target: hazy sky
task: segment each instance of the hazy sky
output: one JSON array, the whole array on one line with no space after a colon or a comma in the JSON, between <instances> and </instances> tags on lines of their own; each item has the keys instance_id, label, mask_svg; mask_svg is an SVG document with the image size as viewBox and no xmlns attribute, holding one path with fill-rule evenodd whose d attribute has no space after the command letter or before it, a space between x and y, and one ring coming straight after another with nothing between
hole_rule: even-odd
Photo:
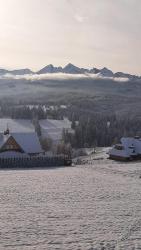
<instances>
[{"instance_id":1,"label":"hazy sky","mask_svg":"<svg viewBox=\"0 0 141 250\"><path fill-rule=\"evenodd\" d=\"M15 68L29 67L34 70L39 69L46 65L51 63L57 66L61 65L63 66L69 62L84 67L97 67L101 68L105 66L110 68L114 71L124 71L132 73L141 74L141 0L0 0L0 67Z\"/></svg>"}]
</instances>

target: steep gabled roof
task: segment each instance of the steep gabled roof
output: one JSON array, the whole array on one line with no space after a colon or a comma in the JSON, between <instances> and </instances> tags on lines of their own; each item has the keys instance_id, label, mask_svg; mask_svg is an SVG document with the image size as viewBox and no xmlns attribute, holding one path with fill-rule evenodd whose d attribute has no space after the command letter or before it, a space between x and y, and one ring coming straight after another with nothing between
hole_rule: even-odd
<instances>
[{"instance_id":1,"label":"steep gabled roof","mask_svg":"<svg viewBox=\"0 0 141 250\"><path fill-rule=\"evenodd\" d=\"M14 139L23 150L25 153L34 154L43 152L43 151L40 144L39 139L36 133L35 132L31 133L33 132L29 133L12 133L8 135L6 135L0 134L0 147L2 147L10 137L11 135Z\"/></svg>"},{"instance_id":2,"label":"steep gabled roof","mask_svg":"<svg viewBox=\"0 0 141 250\"><path fill-rule=\"evenodd\" d=\"M11 134L13 137L21 147L25 153L38 153L43 152L43 151L40 144L39 139L36 133L35 132L33 133L13 133Z\"/></svg>"}]
</instances>

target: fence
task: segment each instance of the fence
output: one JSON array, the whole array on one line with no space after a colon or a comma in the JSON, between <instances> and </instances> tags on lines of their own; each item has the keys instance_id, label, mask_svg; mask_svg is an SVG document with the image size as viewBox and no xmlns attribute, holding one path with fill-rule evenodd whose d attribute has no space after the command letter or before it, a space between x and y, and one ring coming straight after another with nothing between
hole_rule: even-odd
<instances>
[{"instance_id":1,"label":"fence","mask_svg":"<svg viewBox=\"0 0 141 250\"><path fill-rule=\"evenodd\" d=\"M21 158L0 158L0 167L1 169L6 168L43 168L48 167L63 166L67 166L71 165L71 160L64 156L55 156L49 157L45 156L43 157L39 156L41 157L37 157Z\"/></svg>"}]
</instances>

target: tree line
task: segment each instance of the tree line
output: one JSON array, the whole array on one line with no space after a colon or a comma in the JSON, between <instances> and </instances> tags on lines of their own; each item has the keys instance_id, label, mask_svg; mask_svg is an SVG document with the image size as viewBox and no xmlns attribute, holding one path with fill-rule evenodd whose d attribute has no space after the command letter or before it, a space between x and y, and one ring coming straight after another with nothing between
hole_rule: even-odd
<instances>
[{"instance_id":1,"label":"tree line","mask_svg":"<svg viewBox=\"0 0 141 250\"><path fill-rule=\"evenodd\" d=\"M132 116L132 118L129 114L119 117L114 113L110 114L106 113L100 113L91 112L94 110L88 108L85 110L83 106L74 105L64 110L60 109L56 110L45 110L42 105L35 107L34 106L31 108L26 105L24 106L15 106L9 105L3 104L5 105L1 105L0 113L0 117L10 117L14 119L29 119L33 120L38 125L38 120L47 118L52 119L63 119L64 116L69 118L72 123L72 128L74 132L69 134L65 129L63 132L62 137L64 143L69 144L74 148L90 147L94 147L99 146L99 147L110 146L120 141L120 138L124 136L137 136L135 135L141 136L141 121L140 117ZM37 126L37 131L40 136L40 128L41 127ZM47 143L51 145L51 142Z\"/></svg>"},{"instance_id":2,"label":"tree line","mask_svg":"<svg viewBox=\"0 0 141 250\"><path fill-rule=\"evenodd\" d=\"M128 137L141 136L141 120L139 119L132 119L128 117L120 118L116 117L116 115L105 116L97 115L96 115L92 117L81 116L76 123L76 121L72 121L72 127L74 130L74 134L70 134L64 130L63 135L64 140L66 143L70 142L72 146L72 147L76 148L87 147L105 147L110 146L116 143L119 143L122 136Z\"/></svg>"}]
</instances>

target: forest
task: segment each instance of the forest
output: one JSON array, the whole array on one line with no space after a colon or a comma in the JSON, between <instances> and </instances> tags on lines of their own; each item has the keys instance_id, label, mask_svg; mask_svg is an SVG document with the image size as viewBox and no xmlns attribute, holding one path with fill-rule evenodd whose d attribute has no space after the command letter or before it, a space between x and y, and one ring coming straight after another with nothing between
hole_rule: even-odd
<instances>
[{"instance_id":1,"label":"forest","mask_svg":"<svg viewBox=\"0 0 141 250\"><path fill-rule=\"evenodd\" d=\"M60 104L55 106L45 105L12 105L1 103L0 113L0 117L9 117L15 119L29 119L33 120L46 119L62 119L66 116L72 123L72 129L75 131L71 135L64 131L63 132L63 139L65 143L70 143L73 148L92 147L100 146L98 147L110 146L115 143L119 142L120 138L123 136L141 136L141 121L140 116L131 115L128 114L120 116L114 112L108 114L108 112L103 113L99 112L95 112L92 108L93 103L88 100L84 102L78 102L72 103L65 108L61 108Z\"/></svg>"}]
</instances>

